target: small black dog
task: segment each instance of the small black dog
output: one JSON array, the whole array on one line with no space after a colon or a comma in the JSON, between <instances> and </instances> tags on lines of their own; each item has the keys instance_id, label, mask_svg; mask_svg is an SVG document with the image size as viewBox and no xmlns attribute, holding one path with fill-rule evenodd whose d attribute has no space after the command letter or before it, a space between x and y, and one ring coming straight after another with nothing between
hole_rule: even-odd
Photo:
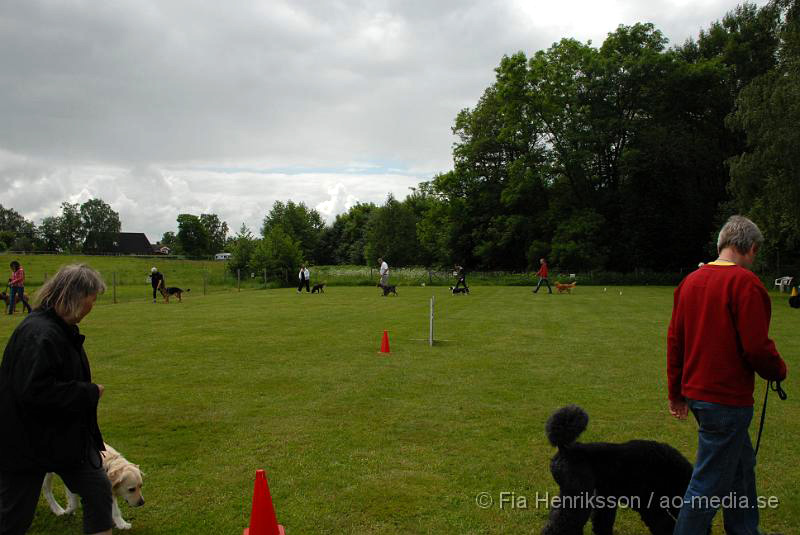
<instances>
[{"instance_id":1,"label":"small black dog","mask_svg":"<svg viewBox=\"0 0 800 535\"><path fill-rule=\"evenodd\" d=\"M183 289L176 287L171 287L165 288L161 287L160 291L166 303L169 303L169 298L174 295L178 298L179 302L182 302L182 292L190 292L190 289L183 290Z\"/></svg>"},{"instance_id":2,"label":"small black dog","mask_svg":"<svg viewBox=\"0 0 800 535\"><path fill-rule=\"evenodd\" d=\"M461 294L461 293L465 294L469 294L469 290L466 286L461 288L450 287L452 294Z\"/></svg>"},{"instance_id":3,"label":"small black dog","mask_svg":"<svg viewBox=\"0 0 800 535\"><path fill-rule=\"evenodd\" d=\"M691 478L693 469L691 463L678 451L670 445L653 441L634 440L620 444L604 443L578 443L577 439L587 426L589 417L586 412L576 405L569 405L556 411L546 422L546 434L551 444L558 447L558 452L551 461L550 469L554 479L560 488L559 506L551 509L548 521L542 531L542 535L574 535L583 533L583 527L591 516L594 534L612 535L617 505L624 505L638 512L653 535L672 535L680 505Z\"/></svg>"},{"instance_id":4,"label":"small black dog","mask_svg":"<svg viewBox=\"0 0 800 535\"><path fill-rule=\"evenodd\" d=\"M383 290L383 296L388 296L390 292L391 293L393 293L396 297L397 295L396 286L394 285L384 285L380 284L380 283L376 285Z\"/></svg>"},{"instance_id":5,"label":"small black dog","mask_svg":"<svg viewBox=\"0 0 800 535\"><path fill-rule=\"evenodd\" d=\"M319 283L321 284L316 284L312 286L311 293L324 293L324 291L325 283Z\"/></svg>"}]
</instances>

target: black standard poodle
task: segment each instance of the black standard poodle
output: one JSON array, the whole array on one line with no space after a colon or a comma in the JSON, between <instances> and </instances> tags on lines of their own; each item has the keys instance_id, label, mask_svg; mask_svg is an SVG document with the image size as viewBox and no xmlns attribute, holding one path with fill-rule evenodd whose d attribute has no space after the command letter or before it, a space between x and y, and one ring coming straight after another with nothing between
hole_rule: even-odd
<instances>
[{"instance_id":1,"label":"black standard poodle","mask_svg":"<svg viewBox=\"0 0 800 535\"><path fill-rule=\"evenodd\" d=\"M551 461L550 469L554 479L560 488L560 497L551 500L550 516L542 531L542 535L582 535L585 523L591 518L595 535L612 535L617 506L630 508L638 512L653 535L672 535L681 502L690 481L693 469L691 463L676 449L666 444L653 441L634 440L620 444L604 443L581 443L575 441L587 427L589 416L583 409L575 405L569 405L556 411L546 422L546 434L551 444L558 447L558 452Z\"/></svg>"}]
</instances>

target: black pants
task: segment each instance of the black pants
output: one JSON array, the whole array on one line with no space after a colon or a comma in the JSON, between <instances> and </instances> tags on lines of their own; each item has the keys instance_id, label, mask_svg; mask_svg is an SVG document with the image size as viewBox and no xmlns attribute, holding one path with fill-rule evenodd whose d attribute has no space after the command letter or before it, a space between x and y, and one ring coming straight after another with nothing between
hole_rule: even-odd
<instances>
[{"instance_id":1,"label":"black pants","mask_svg":"<svg viewBox=\"0 0 800 535\"><path fill-rule=\"evenodd\" d=\"M32 523L40 495L45 472L16 473L12 472L0 472L0 535L24 535ZM93 468L88 463L81 468L67 471L57 472L70 490L81 497L83 508L83 528L85 534L94 534L113 528L112 511L112 492L110 482L103 467Z\"/></svg>"},{"instance_id":2,"label":"black pants","mask_svg":"<svg viewBox=\"0 0 800 535\"><path fill-rule=\"evenodd\" d=\"M153 300L156 300L156 297L157 287L153 287Z\"/></svg>"},{"instance_id":3,"label":"black pants","mask_svg":"<svg viewBox=\"0 0 800 535\"><path fill-rule=\"evenodd\" d=\"M300 279L297 291L300 292L305 285L306 292L310 292L310 281L306 279Z\"/></svg>"},{"instance_id":4,"label":"black pants","mask_svg":"<svg viewBox=\"0 0 800 535\"><path fill-rule=\"evenodd\" d=\"M537 285L535 290L533 290L533 293L537 293L542 284L546 284L548 288L548 292L552 294L552 290L548 279L546 278L540 278Z\"/></svg>"},{"instance_id":5,"label":"black pants","mask_svg":"<svg viewBox=\"0 0 800 535\"><path fill-rule=\"evenodd\" d=\"M465 277L460 277L462 278L459 278L454 288L457 289L459 288L459 285L463 285L464 288L467 288L467 285L465 281Z\"/></svg>"}]
</instances>

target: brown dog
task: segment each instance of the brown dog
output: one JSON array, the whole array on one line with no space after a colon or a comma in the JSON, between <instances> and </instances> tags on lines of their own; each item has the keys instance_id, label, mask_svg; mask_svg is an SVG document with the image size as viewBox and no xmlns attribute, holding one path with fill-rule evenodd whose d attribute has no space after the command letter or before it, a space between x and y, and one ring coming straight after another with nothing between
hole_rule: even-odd
<instances>
[{"instance_id":1,"label":"brown dog","mask_svg":"<svg viewBox=\"0 0 800 535\"><path fill-rule=\"evenodd\" d=\"M555 283L558 293L571 293L571 290L574 289L577 283L573 282L568 284L564 284L557 282Z\"/></svg>"},{"instance_id":2,"label":"brown dog","mask_svg":"<svg viewBox=\"0 0 800 535\"><path fill-rule=\"evenodd\" d=\"M23 294L21 302L23 306L23 310L29 313L33 310L30 306L27 295ZM7 312L10 302L10 298L8 294L4 291L0 293L0 298L5 304L5 308ZM17 303L20 303L19 299L17 299Z\"/></svg>"}]
</instances>

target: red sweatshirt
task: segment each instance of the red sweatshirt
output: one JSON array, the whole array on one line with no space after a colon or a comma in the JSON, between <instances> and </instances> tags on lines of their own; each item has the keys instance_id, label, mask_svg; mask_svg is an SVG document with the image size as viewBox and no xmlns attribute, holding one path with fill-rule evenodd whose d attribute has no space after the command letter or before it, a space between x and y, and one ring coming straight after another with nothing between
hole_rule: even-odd
<instances>
[{"instance_id":1,"label":"red sweatshirt","mask_svg":"<svg viewBox=\"0 0 800 535\"><path fill-rule=\"evenodd\" d=\"M707 264L686 277L674 291L674 306L667 339L667 367L669 399L677 402L686 398L735 406L753 406L754 371L767 380L782 380L786 377L787 369L768 333L771 314L771 302L761 281L750 270L725 262Z\"/></svg>"},{"instance_id":2,"label":"red sweatshirt","mask_svg":"<svg viewBox=\"0 0 800 535\"><path fill-rule=\"evenodd\" d=\"M25 278L24 271L21 265L17 270L13 272L9 281L9 285L13 287L23 287Z\"/></svg>"},{"instance_id":3,"label":"red sweatshirt","mask_svg":"<svg viewBox=\"0 0 800 535\"><path fill-rule=\"evenodd\" d=\"M541 264L540 268L537 274L540 278L546 279L548 275L548 267L546 262Z\"/></svg>"}]
</instances>

